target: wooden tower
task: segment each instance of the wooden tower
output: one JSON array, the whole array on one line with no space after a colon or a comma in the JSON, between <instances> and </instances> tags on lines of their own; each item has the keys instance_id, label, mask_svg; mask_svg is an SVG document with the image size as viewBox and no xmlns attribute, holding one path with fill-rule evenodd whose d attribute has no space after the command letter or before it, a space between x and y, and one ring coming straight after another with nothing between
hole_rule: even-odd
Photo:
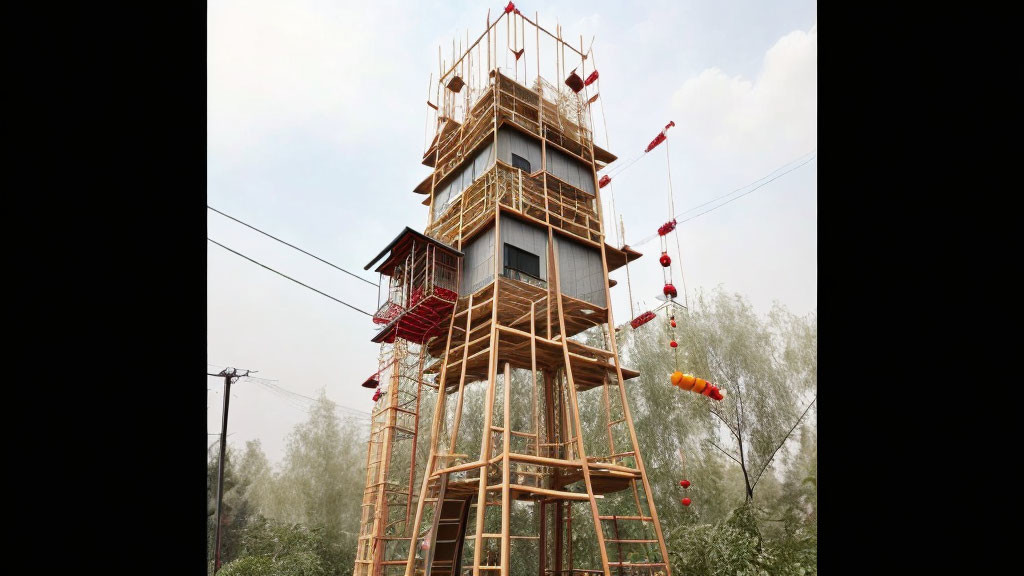
<instances>
[{"instance_id":1,"label":"wooden tower","mask_svg":"<svg viewBox=\"0 0 1024 576\"><path fill-rule=\"evenodd\" d=\"M607 575L671 576L664 542L626 399L625 382L639 375L621 365L614 336L609 273L641 254L606 244L597 171L617 158L593 143L591 107L598 93L593 52L563 40L560 27L551 33L511 4L474 42L453 49L451 63L442 61L428 101L437 128L422 161L433 173L416 188L430 210L424 235L407 229L370 264L388 256L376 270L389 277L389 295L374 319L383 325L374 341L417 351L407 390L417 389L417 409L404 412L398 386L389 385L375 409L356 576ZM402 427L391 422L413 414L412 451L389 446ZM429 421L429 440L416 458L416 431ZM413 462L403 469L392 454L411 452Z\"/></svg>"}]
</instances>

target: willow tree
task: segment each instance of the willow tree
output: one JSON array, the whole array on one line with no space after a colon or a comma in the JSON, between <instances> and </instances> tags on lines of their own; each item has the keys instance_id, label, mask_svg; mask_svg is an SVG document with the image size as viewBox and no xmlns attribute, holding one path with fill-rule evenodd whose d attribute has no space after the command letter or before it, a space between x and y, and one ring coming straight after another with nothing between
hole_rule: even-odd
<instances>
[{"instance_id":1,"label":"willow tree","mask_svg":"<svg viewBox=\"0 0 1024 576\"><path fill-rule=\"evenodd\" d=\"M335 570L350 567L354 561L365 471L366 453L365 433L362 427L338 416L335 404L322 392L310 409L308 419L295 427L289 437L284 461L270 488L261 496L261 509L267 516L280 522L321 529L328 546L328 555Z\"/></svg>"},{"instance_id":2,"label":"willow tree","mask_svg":"<svg viewBox=\"0 0 1024 576\"><path fill-rule=\"evenodd\" d=\"M748 302L739 294L728 294L719 288L710 293L699 293L691 310L678 318L680 344L685 347L686 365L683 370L712 381L727 393L722 401L700 400L716 423L707 438L708 444L739 465L743 477L745 501L752 501L757 487L779 452L793 436L799 425L806 420L816 400L817 350L816 315L796 316L776 303L765 320L758 316Z\"/></svg>"}]
</instances>

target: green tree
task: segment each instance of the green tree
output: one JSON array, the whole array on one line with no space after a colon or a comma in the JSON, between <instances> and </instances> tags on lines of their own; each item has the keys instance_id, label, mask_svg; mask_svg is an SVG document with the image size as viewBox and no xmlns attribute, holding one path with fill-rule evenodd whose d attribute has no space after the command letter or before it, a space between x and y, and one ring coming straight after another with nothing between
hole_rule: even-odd
<instances>
[{"instance_id":1,"label":"green tree","mask_svg":"<svg viewBox=\"0 0 1024 576\"><path fill-rule=\"evenodd\" d=\"M258 439L246 442L245 449L239 461L236 474L246 483L246 496L253 512L266 516L268 512L265 508L273 490L274 477L268 460L262 449L262 444Z\"/></svg>"},{"instance_id":2,"label":"green tree","mask_svg":"<svg viewBox=\"0 0 1024 576\"><path fill-rule=\"evenodd\" d=\"M806 416L816 398L816 318L813 314L803 318L791 314L778 304L773 307L767 322L762 322L749 303L737 294L730 295L717 288L711 295L700 293L696 299L697 305L686 317L681 326L681 338L687 342L688 356L695 374L704 375L728 393L725 399L711 404L708 411L717 419L717 437L709 438L708 442L739 465L743 473L746 502L753 500L755 489L774 459ZM730 442L721 442L723 435Z\"/></svg>"},{"instance_id":3,"label":"green tree","mask_svg":"<svg viewBox=\"0 0 1024 576\"><path fill-rule=\"evenodd\" d=\"M277 523L258 516L248 523L242 535L242 548L240 557L228 564L224 565L218 574L224 576L326 576L332 573L327 544L324 540L323 530L317 528L311 529L298 524Z\"/></svg>"},{"instance_id":4,"label":"green tree","mask_svg":"<svg viewBox=\"0 0 1024 576\"><path fill-rule=\"evenodd\" d=\"M635 331L626 327L617 334L625 365L638 369L641 377L625 383L635 428L673 565L686 574L729 574L767 571L773 574L812 573L815 557L813 498L807 497L814 484L801 482L813 474L816 449L813 437L816 378L816 316L795 316L777 304L766 316L757 314L743 297L718 290L693 297L691 310L676 309L677 328L670 335L667 312ZM720 402L670 386L669 375L677 369L714 382L727 394ZM677 483L685 476L692 484L685 492ZM685 495L693 500L688 508L678 502ZM673 337L679 344L674 350L667 345Z\"/></svg>"},{"instance_id":5,"label":"green tree","mask_svg":"<svg viewBox=\"0 0 1024 576\"><path fill-rule=\"evenodd\" d=\"M334 404L322 392L310 411L308 420L296 426L290 435L282 468L265 497L262 506L274 520L323 529L331 574L347 573L352 570L356 550L362 492L365 478L365 431L338 417Z\"/></svg>"},{"instance_id":6,"label":"green tree","mask_svg":"<svg viewBox=\"0 0 1024 576\"><path fill-rule=\"evenodd\" d=\"M239 474L235 463L237 451L229 444L225 452L225 461L221 517L221 565L225 564L238 556L241 548L241 533L253 512L253 505L248 495L249 479ZM216 517L219 449L215 444L208 455L207 476L207 517L208 557L212 565L216 555L215 547L216 541Z\"/></svg>"}]
</instances>

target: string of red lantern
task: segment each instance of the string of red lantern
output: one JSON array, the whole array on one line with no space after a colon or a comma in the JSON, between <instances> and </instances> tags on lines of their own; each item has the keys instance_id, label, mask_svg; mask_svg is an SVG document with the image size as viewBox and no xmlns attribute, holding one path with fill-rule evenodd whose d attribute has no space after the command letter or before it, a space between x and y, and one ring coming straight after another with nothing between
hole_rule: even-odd
<instances>
[{"instance_id":1,"label":"string of red lantern","mask_svg":"<svg viewBox=\"0 0 1024 576\"><path fill-rule=\"evenodd\" d=\"M686 473L686 462L685 455L680 447L679 451L682 461L682 473L684 478L678 483L685 491L689 488L691 484L689 480L685 479ZM689 497L685 497L680 501L683 505L688 507L692 503Z\"/></svg>"},{"instance_id":2,"label":"string of red lantern","mask_svg":"<svg viewBox=\"0 0 1024 576\"><path fill-rule=\"evenodd\" d=\"M670 128L675 126L674 121L670 121L664 128L648 145L644 150L628 162L615 166L607 173L600 178L599 183L599 188L603 188L615 177L622 173L655 148L667 139L667 132ZM597 76L596 72L590 76L596 80ZM574 72L570 77L575 76L579 78ZM584 81L580 80L581 85Z\"/></svg>"},{"instance_id":3,"label":"string of red lantern","mask_svg":"<svg viewBox=\"0 0 1024 576\"><path fill-rule=\"evenodd\" d=\"M718 387L705 380L681 372L679 368L679 351L675 333L677 326L674 310L675 300L678 296L678 292L673 282L672 265L672 259L668 254L668 235L676 231L677 222L675 218L662 224L658 229L661 251L659 261L663 271L663 294L668 303L666 307L666 314L668 321L668 330L670 337L669 346L673 351L675 371L671 374L670 379L673 386L700 394L716 400L722 400L724 396ZM667 129L675 124L671 122L648 147L648 151L665 141ZM671 182L669 182L669 211L673 213Z\"/></svg>"}]
</instances>

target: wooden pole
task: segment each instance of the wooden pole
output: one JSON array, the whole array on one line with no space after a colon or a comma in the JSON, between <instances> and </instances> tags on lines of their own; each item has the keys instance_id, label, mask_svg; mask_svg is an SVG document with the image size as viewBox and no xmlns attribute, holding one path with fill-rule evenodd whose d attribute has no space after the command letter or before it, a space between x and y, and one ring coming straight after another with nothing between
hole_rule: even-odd
<instances>
[{"instance_id":1,"label":"wooden pole","mask_svg":"<svg viewBox=\"0 0 1024 576\"><path fill-rule=\"evenodd\" d=\"M412 442L411 449L411 455L408 490L408 497L405 516L406 530L409 529L408 523L411 510L414 491L417 445L419 430L421 400L423 388L423 382L422 378L424 365L427 354L426 349L426 344L420 346L416 386L416 404ZM411 536L415 541L415 533Z\"/></svg>"},{"instance_id":2,"label":"wooden pole","mask_svg":"<svg viewBox=\"0 0 1024 576\"><path fill-rule=\"evenodd\" d=\"M461 420L464 397L464 390L469 342L469 337L472 315L473 293L470 297L467 310L466 329L464 336L462 361L460 371L460 376L456 408L453 425L451 433L451 439L449 449L449 453L454 453L456 448L455 444L458 433Z\"/></svg>"},{"instance_id":3,"label":"wooden pole","mask_svg":"<svg viewBox=\"0 0 1024 576\"><path fill-rule=\"evenodd\" d=\"M621 362L618 351L616 338L612 337L610 341L623 411L627 424L635 460L640 471L645 494L657 537L662 559L665 564L666 576L671 576L671 569L660 524L642 457L640 453L625 390L625 383L622 375ZM608 318L607 323L613 335L615 326L608 279L608 269L603 226L599 238ZM597 180L596 171L592 170L599 222L603 222L603 211L600 196L600 188ZM590 147L590 159L592 167L597 166L594 157L593 143L591 138Z\"/></svg>"},{"instance_id":4,"label":"wooden pole","mask_svg":"<svg viewBox=\"0 0 1024 576\"><path fill-rule=\"evenodd\" d=\"M419 534L419 529L422 521L423 509L427 499L427 493L431 475L436 464L436 455L437 440L443 419L445 400L445 384L448 364L446 360L442 366L440 377L438 381L438 394L431 429L430 451L428 457L421 486L420 496L417 505L417 510L412 528L410 545L405 572L405 576L415 576L415 556ZM446 359L450 350L455 321L455 313L458 307L456 306L452 313L444 356ZM434 515L440 514L441 501L435 501L434 508Z\"/></svg>"},{"instance_id":5,"label":"wooden pole","mask_svg":"<svg viewBox=\"0 0 1024 576\"><path fill-rule=\"evenodd\" d=\"M510 558L510 513L511 509L510 496L510 440L511 436L510 429L510 402L511 384L510 363L505 362L503 387L504 396L502 474L502 514L501 527L502 531L501 546L501 576L509 576Z\"/></svg>"},{"instance_id":6,"label":"wooden pole","mask_svg":"<svg viewBox=\"0 0 1024 576\"><path fill-rule=\"evenodd\" d=\"M568 393L574 418L576 443L590 506L593 517L596 534L601 555L602 567L606 574L610 574L609 572L607 552L605 546L603 531L590 477L590 473L582 438L583 436L581 424L579 420L579 409L576 396L578 392L573 379L565 326L563 305L561 293L558 259L557 251L554 246L552 229L549 225L548 229L550 250L554 262L555 276L554 274L558 313L559 327L565 365L565 372L568 383ZM605 285L607 290L607 279Z\"/></svg>"},{"instance_id":7,"label":"wooden pole","mask_svg":"<svg viewBox=\"0 0 1024 576\"><path fill-rule=\"evenodd\" d=\"M531 302L530 315L530 333L531 355L531 370L533 405L533 429L535 437L535 446L534 455L540 456L540 433L539 410L539 393L536 375L537 371L536 360L535 310L536 302Z\"/></svg>"},{"instance_id":8,"label":"wooden pole","mask_svg":"<svg viewBox=\"0 0 1024 576\"><path fill-rule=\"evenodd\" d=\"M493 295L491 302L492 313L490 329L490 345L488 367L488 384L485 403L484 435L482 441L480 460L489 460L490 456L491 433L498 345L497 334L499 287L498 279L500 262L499 257L501 243L500 222L500 204L496 202L495 207L495 224L494 228L495 246L493 256L494 260ZM484 524L487 502L486 497L488 468L481 468L477 504L477 516L476 537L474 549L474 576L479 576L483 545ZM497 151L496 134L495 135L495 151ZM495 99L496 93L497 82L495 82Z\"/></svg>"}]
</instances>

